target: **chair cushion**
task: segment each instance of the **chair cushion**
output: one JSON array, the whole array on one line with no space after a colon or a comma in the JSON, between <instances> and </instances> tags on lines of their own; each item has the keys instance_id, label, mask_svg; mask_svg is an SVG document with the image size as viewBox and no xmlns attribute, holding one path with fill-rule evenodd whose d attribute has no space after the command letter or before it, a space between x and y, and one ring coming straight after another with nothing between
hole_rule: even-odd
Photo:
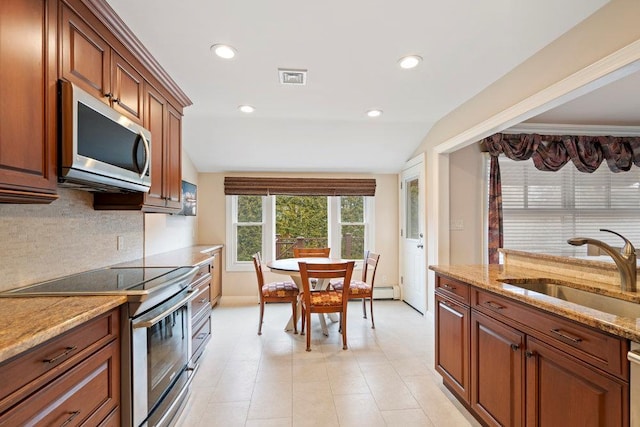
<instances>
[{"instance_id":1,"label":"chair cushion","mask_svg":"<svg viewBox=\"0 0 640 427\"><path fill-rule=\"evenodd\" d=\"M262 288L262 294L266 297L285 297L294 296L299 294L299 290L297 286L294 282L287 281L283 282L274 282L265 284Z\"/></svg>"},{"instance_id":2,"label":"chair cushion","mask_svg":"<svg viewBox=\"0 0 640 427\"><path fill-rule=\"evenodd\" d=\"M342 296L341 292L326 290L328 291L310 292L311 305L328 307L329 306L342 306Z\"/></svg>"},{"instance_id":3,"label":"chair cushion","mask_svg":"<svg viewBox=\"0 0 640 427\"><path fill-rule=\"evenodd\" d=\"M371 293L371 286L365 282L358 280L354 280L356 281L351 281L349 291L350 295L361 295L365 294L366 295ZM343 288L343 281L331 282L331 286L337 291L341 291Z\"/></svg>"}]
</instances>

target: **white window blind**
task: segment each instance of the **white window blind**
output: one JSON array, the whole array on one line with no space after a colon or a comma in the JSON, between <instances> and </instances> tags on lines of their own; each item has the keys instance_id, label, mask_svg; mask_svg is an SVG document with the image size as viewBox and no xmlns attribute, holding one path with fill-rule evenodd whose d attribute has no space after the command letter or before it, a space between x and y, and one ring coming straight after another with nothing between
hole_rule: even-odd
<instances>
[{"instance_id":1,"label":"white window blind","mask_svg":"<svg viewBox=\"0 0 640 427\"><path fill-rule=\"evenodd\" d=\"M592 174L580 172L570 163L557 172L545 172L537 170L532 161L513 161L501 155L500 164L502 189L504 248L566 256L587 256L587 246L575 247L566 243L567 239L578 236L596 238L618 248L623 245L622 239L609 233L599 232L600 228L612 229L630 239L636 248L640 248L640 168L634 167L628 172L612 173L605 162Z\"/></svg>"}]
</instances>

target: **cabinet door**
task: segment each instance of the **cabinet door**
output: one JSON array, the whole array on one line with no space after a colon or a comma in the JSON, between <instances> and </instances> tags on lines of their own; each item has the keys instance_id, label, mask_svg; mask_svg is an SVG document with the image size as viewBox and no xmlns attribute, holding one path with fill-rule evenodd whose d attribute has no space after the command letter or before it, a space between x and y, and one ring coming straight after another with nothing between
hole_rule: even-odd
<instances>
[{"instance_id":1,"label":"cabinet door","mask_svg":"<svg viewBox=\"0 0 640 427\"><path fill-rule=\"evenodd\" d=\"M604 373L533 338L527 337L527 350L526 373L527 377L526 394L526 420L528 426L596 427L601 426L613 427L618 426L628 426L629 421L628 396L628 385L612 376Z\"/></svg>"},{"instance_id":2,"label":"cabinet door","mask_svg":"<svg viewBox=\"0 0 640 427\"><path fill-rule=\"evenodd\" d=\"M64 4L62 10L61 59L62 77L78 86L109 105L112 96L111 89L110 58L111 50L106 41L83 20Z\"/></svg>"},{"instance_id":3,"label":"cabinet door","mask_svg":"<svg viewBox=\"0 0 640 427\"><path fill-rule=\"evenodd\" d=\"M181 184L182 179L181 170L181 125L182 115L168 103L168 124L166 146L167 160L165 173L166 205L170 209L180 210L182 207Z\"/></svg>"},{"instance_id":4,"label":"cabinet door","mask_svg":"<svg viewBox=\"0 0 640 427\"><path fill-rule=\"evenodd\" d=\"M56 44L55 30L56 26L56 3L48 0L32 1L8 1L0 2L0 105L2 116L0 128L0 202L19 203L48 203L56 199L56 153L55 149L56 135L56 70L55 66Z\"/></svg>"},{"instance_id":5,"label":"cabinet door","mask_svg":"<svg viewBox=\"0 0 640 427\"><path fill-rule=\"evenodd\" d=\"M221 250L217 250L213 255L212 266L211 293L211 303L212 307L218 303L221 297L222 287L222 261Z\"/></svg>"},{"instance_id":6,"label":"cabinet door","mask_svg":"<svg viewBox=\"0 0 640 427\"><path fill-rule=\"evenodd\" d=\"M116 110L125 115L138 124L143 124L144 84L142 76L123 58L114 51L112 51L111 61L112 77L111 81L112 83L111 91L112 95L112 107Z\"/></svg>"},{"instance_id":7,"label":"cabinet door","mask_svg":"<svg viewBox=\"0 0 640 427\"><path fill-rule=\"evenodd\" d=\"M146 109L145 120L145 126L151 133L151 147L152 155L150 167L151 167L151 186L149 191L145 196L144 204L150 206L165 207L164 188L165 165L164 142L167 131L167 109L168 105L166 99L150 85L146 85L145 94Z\"/></svg>"},{"instance_id":8,"label":"cabinet door","mask_svg":"<svg viewBox=\"0 0 640 427\"><path fill-rule=\"evenodd\" d=\"M495 320L472 310L471 322L471 406L488 426L521 426L525 423L523 417L524 393L524 345L525 341L524 334Z\"/></svg>"},{"instance_id":9,"label":"cabinet door","mask_svg":"<svg viewBox=\"0 0 640 427\"><path fill-rule=\"evenodd\" d=\"M469 318L470 308L436 294L435 298L436 302L436 348L435 361L436 369L443 377L444 382L467 403L469 402L469 326Z\"/></svg>"}]
</instances>

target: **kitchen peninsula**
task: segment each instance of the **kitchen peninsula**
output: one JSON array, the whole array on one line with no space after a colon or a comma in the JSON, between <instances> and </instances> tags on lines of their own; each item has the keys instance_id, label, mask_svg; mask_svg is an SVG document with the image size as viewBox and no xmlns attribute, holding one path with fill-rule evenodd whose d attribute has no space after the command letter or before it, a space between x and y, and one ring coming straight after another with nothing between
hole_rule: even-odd
<instances>
[{"instance_id":1,"label":"kitchen peninsula","mask_svg":"<svg viewBox=\"0 0 640 427\"><path fill-rule=\"evenodd\" d=\"M527 283L554 283L581 290L603 297L614 297L632 304L640 304L640 294L620 291L616 268L612 263L503 250L505 265L467 265L429 266L436 274L436 352L435 359L436 369L443 377L443 384L484 423L491 425L587 425L629 426L629 405L630 373L627 355L632 341L640 341L640 327L635 318L608 313L527 289Z\"/></svg>"}]
</instances>

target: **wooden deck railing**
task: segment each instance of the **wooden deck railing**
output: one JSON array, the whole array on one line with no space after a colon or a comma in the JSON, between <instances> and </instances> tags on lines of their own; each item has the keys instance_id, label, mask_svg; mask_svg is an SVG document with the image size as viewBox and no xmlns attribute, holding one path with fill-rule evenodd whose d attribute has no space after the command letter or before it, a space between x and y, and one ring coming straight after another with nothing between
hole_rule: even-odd
<instances>
[{"instance_id":1,"label":"wooden deck railing","mask_svg":"<svg viewBox=\"0 0 640 427\"><path fill-rule=\"evenodd\" d=\"M303 248L307 247L314 248L327 247L328 245L327 238L307 238L303 237L289 238L283 238L276 234L276 259L289 258L293 257L293 248ZM354 258L361 257L362 253L355 256L352 254L353 238L352 234L346 233L343 237L342 258Z\"/></svg>"}]
</instances>

